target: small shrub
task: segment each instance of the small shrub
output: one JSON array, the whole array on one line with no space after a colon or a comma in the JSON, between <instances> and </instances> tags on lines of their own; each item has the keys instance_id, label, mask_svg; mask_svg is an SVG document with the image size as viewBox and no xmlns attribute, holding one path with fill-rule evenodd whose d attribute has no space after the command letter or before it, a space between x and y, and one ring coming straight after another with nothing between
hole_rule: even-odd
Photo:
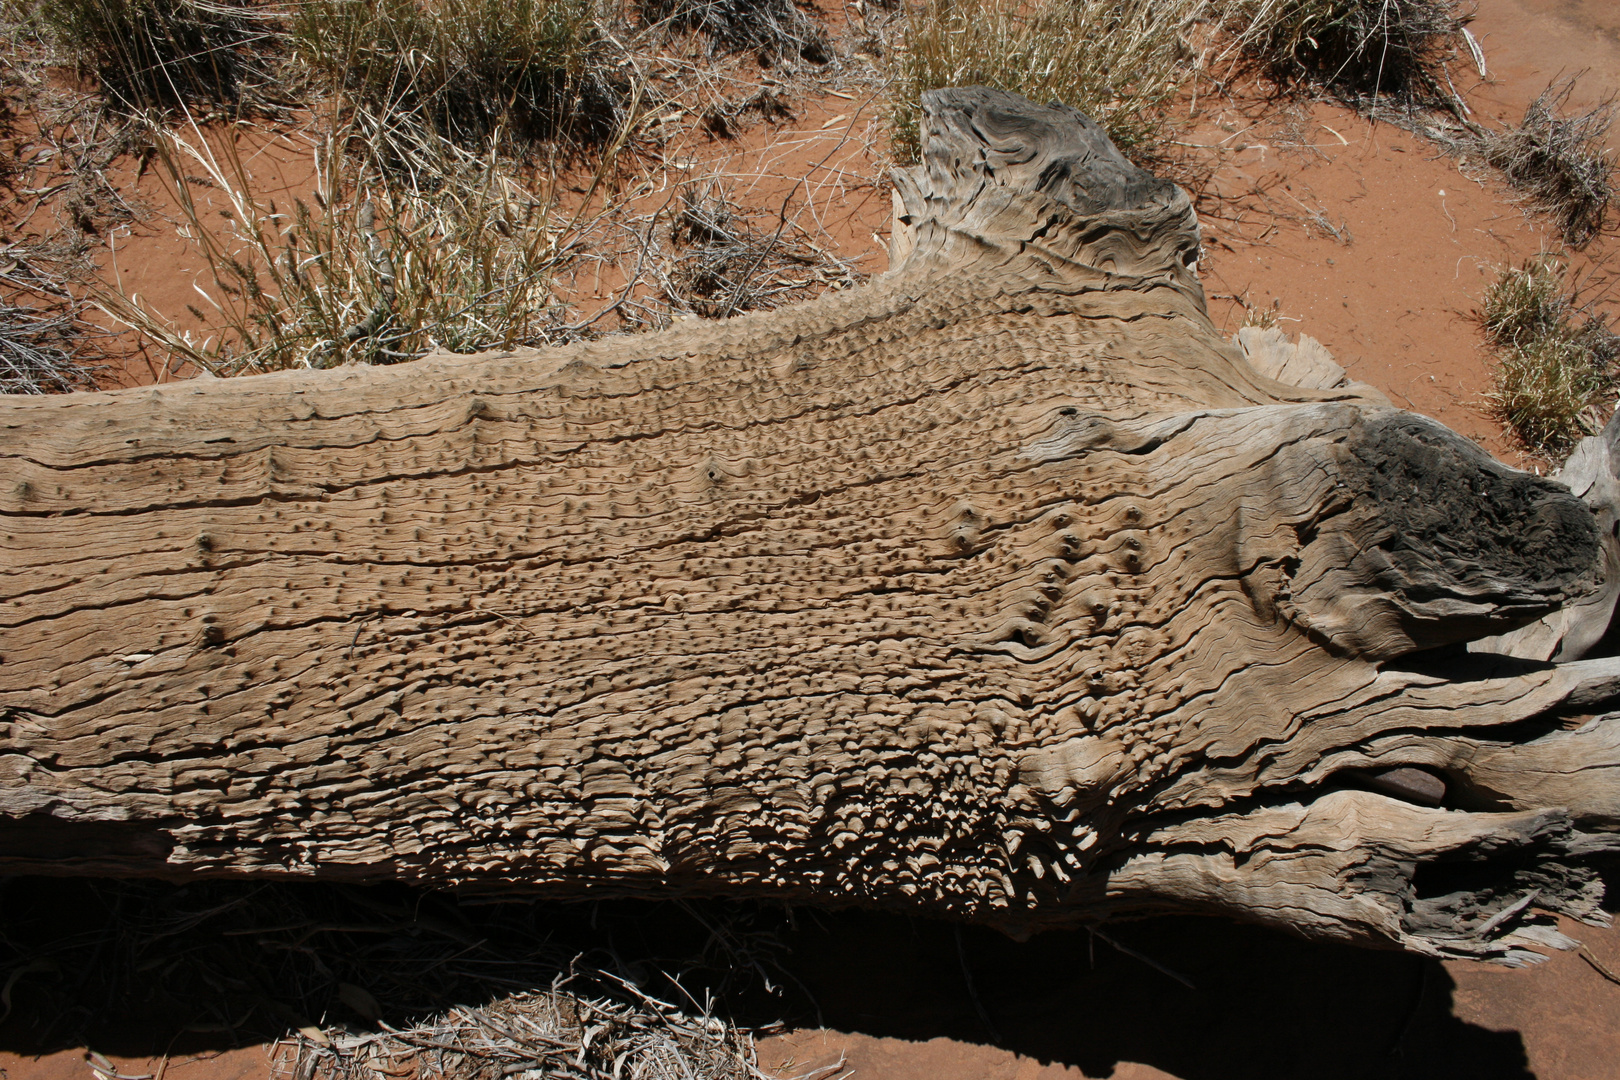
<instances>
[{"instance_id":1,"label":"small shrub","mask_svg":"<svg viewBox=\"0 0 1620 1080\"><path fill-rule=\"evenodd\" d=\"M1590 434L1605 421L1605 407L1612 407L1620 359L1620 336L1609 329L1604 317L1578 305L1567 289L1564 265L1545 255L1517 267L1507 267L1485 295L1480 316L1488 339L1499 355L1489 399L1495 413L1527 448L1552 460L1564 456L1583 435Z\"/></svg>"},{"instance_id":2,"label":"small shrub","mask_svg":"<svg viewBox=\"0 0 1620 1080\"><path fill-rule=\"evenodd\" d=\"M1485 137L1486 158L1503 172L1513 186L1529 193L1538 206L1554 218L1566 243L1582 247L1601 231L1613 193L1615 163L1605 147L1615 111L1613 99L1575 117L1559 115L1574 88L1573 79L1549 87L1530 104L1520 125Z\"/></svg>"},{"instance_id":3,"label":"small shrub","mask_svg":"<svg viewBox=\"0 0 1620 1080\"><path fill-rule=\"evenodd\" d=\"M1411 99L1426 97L1434 85L1433 73L1466 21L1454 0L1230 0L1224 6L1225 25L1234 33L1237 51L1283 83L1310 82L1351 98L1382 96Z\"/></svg>"},{"instance_id":4,"label":"small shrub","mask_svg":"<svg viewBox=\"0 0 1620 1080\"><path fill-rule=\"evenodd\" d=\"M43 29L81 70L96 76L104 92L118 104L131 110L187 103L240 103L274 81L265 56L275 52L279 38L279 21L250 0L43 0L37 14Z\"/></svg>"},{"instance_id":5,"label":"small shrub","mask_svg":"<svg viewBox=\"0 0 1620 1080\"><path fill-rule=\"evenodd\" d=\"M607 73L591 0L307 0L297 7L292 22L293 48L317 73L368 114L376 131L399 132L420 125L462 146L477 146L500 134L526 139L564 137L601 142L616 132L622 107L620 92Z\"/></svg>"},{"instance_id":6,"label":"small shrub","mask_svg":"<svg viewBox=\"0 0 1620 1080\"><path fill-rule=\"evenodd\" d=\"M802 58L814 64L825 64L833 58L833 49L826 32L820 24L800 10L793 0L640 0L641 15L645 23L704 34L716 48L728 52L756 52L765 60Z\"/></svg>"},{"instance_id":7,"label":"small shrub","mask_svg":"<svg viewBox=\"0 0 1620 1080\"><path fill-rule=\"evenodd\" d=\"M1149 144L1159 130L1161 111L1191 72L1185 35L1191 22L1206 12L1206 0L926 0L907 12L903 40L892 63L889 115L892 143L899 160L914 161L919 153L920 97L923 91L950 86L983 85L1014 92L1036 101L1057 101L1077 108L1102 124L1123 151Z\"/></svg>"}]
</instances>

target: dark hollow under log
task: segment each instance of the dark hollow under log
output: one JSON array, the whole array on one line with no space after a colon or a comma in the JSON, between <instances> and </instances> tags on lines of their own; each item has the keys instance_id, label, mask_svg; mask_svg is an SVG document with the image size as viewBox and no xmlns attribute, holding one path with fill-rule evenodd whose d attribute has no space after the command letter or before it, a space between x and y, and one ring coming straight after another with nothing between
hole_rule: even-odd
<instances>
[{"instance_id":1,"label":"dark hollow under log","mask_svg":"<svg viewBox=\"0 0 1620 1080\"><path fill-rule=\"evenodd\" d=\"M1197 280L1198 224L1185 192L1128 164L1083 115L969 88L926 95L925 164L897 177L896 267L867 286L792 309L553 350L431 358L403 367L304 372L0 403L0 873L279 875L596 895L718 895L889 907L994 923L1012 932L1158 910L1213 911L1324 938L1520 964L1560 944L1550 914L1602 920L1591 857L1620 847L1620 718L1566 723L1616 695L1620 662L1487 658L1456 646L1543 620L1607 586L1605 534L1566 487L1503 467L1437 423L1401 412L1300 345L1219 336Z\"/></svg>"}]
</instances>

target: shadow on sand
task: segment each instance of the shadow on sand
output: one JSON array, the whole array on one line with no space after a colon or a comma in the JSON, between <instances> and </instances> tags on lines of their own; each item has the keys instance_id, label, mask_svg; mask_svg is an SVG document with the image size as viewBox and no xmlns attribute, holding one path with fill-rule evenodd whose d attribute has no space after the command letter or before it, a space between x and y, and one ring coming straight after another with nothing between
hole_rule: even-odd
<instances>
[{"instance_id":1,"label":"shadow on sand","mask_svg":"<svg viewBox=\"0 0 1620 1080\"><path fill-rule=\"evenodd\" d=\"M1407 1077L1494 1080L1530 1077L1524 1046L1517 1032L1498 1033L1465 1023L1452 1014L1453 981L1440 963L1405 955L1302 942L1267 930L1201 918L1164 918L1106 928L1110 939L1193 983L1193 989L1084 931L1044 934L1022 945L980 928L963 929L958 950L952 926L846 914L825 937L802 933L794 941L793 961L806 985L821 990L825 1025L833 1028L917 1040L943 1036L970 1042L991 1042L1036 1060L1076 1065L1089 1077L1108 1077L1120 1060L1149 1064L1184 1080L1270 1080Z\"/></svg>"},{"instance_id":2,"label":"shadow on sand","mask_svg":"<svg viewBox=\"0 0 1620 1080\"><path fill-rule=\"evenodd\" d=\"M941 1037L1002 1047L1041 1061L1077 1066L1089 1077L1108 1077L1121 1060L1149 1064L1185 1080L1276 1080L1390 1077L1485 1080L1531 1077L1521 1036L1475 1027L1453 1016L1453 982L1441 964L1415 957L1303 942L1261 929L1201 918L1165 918L1107 926L1108 937L1140 959L1084 931L1046 933L1021 944L984 929L876 913L793 911L746 905L611 902L567 905L506 899L499 903L401 889L221 882L193 886L20 878L0 882L0 981L9 991L11 1014L0 1026L0 1049L29 1055L85 1045L116 1055L145 1056L229 1048L272 1038L300 1019L363 1025L336 997L340 980L368 986L396 1027L451 1004L499 996L491 976L547 985L546 973L581 952L602 968L633 969L655 983L674 973L690 993L712 990L733 1020L756 1025L775 1021L913 1040Z\"/></svg>"}]
</instances>

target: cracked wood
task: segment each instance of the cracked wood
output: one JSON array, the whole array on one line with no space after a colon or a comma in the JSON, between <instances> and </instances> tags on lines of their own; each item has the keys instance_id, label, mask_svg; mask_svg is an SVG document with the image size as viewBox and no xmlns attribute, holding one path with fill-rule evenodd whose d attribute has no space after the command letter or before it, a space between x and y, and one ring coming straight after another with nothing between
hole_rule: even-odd
<instances>
[{"instance_id":1,"label":"cracked wood","mask_svg":"<svg viewBox=\"0 0 1620 1080\"><path fill-rule=\"evenodd\" d=\"M1154 910L1213 910L1319 937L1521 964L1562 943L1546 912L1599 919L1600 884L1585 862L1620 826L1620 726L1606 719L1566 732L1558 711L1612 695L1614 661L1548 664L1460 654L1456 646L1532 623L1599 588L1605 551L1589 510L1563 487L1501 467L1455 435L1302 358L1310 387L1272 379L1211 325L1196 274L1198 226L1185 192L1129 165L1079 113L972 88L928 95L925 165L897 176L896 268L867 287L775 312L556 349L4 402L0 410L0 870L51 873L293 875L540 890L559 895L728 895L888 906L993 922L1011 931ZM1398 769L1427 771L1444 805L1402 800Z\"/></svg>"}]
</instances>

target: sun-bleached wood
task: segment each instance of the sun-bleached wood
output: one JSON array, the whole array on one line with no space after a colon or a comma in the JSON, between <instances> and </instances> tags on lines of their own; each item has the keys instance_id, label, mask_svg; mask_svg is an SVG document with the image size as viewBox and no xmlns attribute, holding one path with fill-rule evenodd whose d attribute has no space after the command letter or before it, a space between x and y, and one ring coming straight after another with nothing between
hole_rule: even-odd
<instances>
[{"instance_id":1,"label":"sun-bleached wood","mask_svg":"<svg viewBox=\"0 0 1620 1080\"><path fill-rule=\"evenodd\" d=\"M0 407L0 872L298 876L539 890L555 895L720 895L897 908L989 922L1012 932L1164 909L1221 912L1323 938L1522 964L1559 938L1547 912L1599 920L1600 884L1586 864L1620 826L1620 720L1566 724L1620 689L1620 663L1471 658L1462 643L1530 623L1599 588L1603 555L1591 512L1562 486L1496 465L1469 443L1338 375L1315 343L1225 341L1210 322L1196 274L1198 224L1185 192L1129 165L1079 113L972 88L927 95L925 164L897 176L896 267L868 286L782 311L555 349L4 402Z\"/></svg>"}]
</instances>

